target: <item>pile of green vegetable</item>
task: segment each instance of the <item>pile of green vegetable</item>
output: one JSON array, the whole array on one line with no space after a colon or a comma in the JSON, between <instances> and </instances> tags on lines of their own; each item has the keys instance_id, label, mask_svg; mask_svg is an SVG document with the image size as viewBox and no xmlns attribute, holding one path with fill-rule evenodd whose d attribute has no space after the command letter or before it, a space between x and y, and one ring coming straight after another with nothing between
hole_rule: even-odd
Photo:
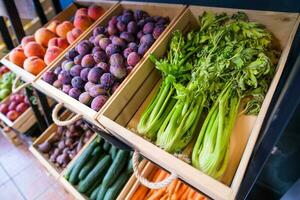
<instances>
[{"instance_id":1,"label":"pile of green vegetable","mask_svg":"<svg viewBox=\"0 0 300 200\"><path fill-rule=\"evenodd\" d=\"M70 168L66 173L65 177L71 184L76 185L77 190L81 193L85 194L89 199L100 200L111 200L116 199L132 173L132 165L130 153L126 151L117 149L116 147L105 141L98 136L86 149L78 159Z\"/></svg>"},{"instance_id":2,"label":"pile of green vegetable","mask_svg":"<svg viewBox=\"0 0 300 200\"><path fill-rule=\"evenodd\" d=\"M229 156L229 141L238 113L239 108L242 107L242 114L258 114L269 85L274 73L277 60L277 54L272 43L273 37L261 24L250 22L245 13L237 13L231 16L224 13L216 14L205 12L199 18L199 29L191 31L185 36L179 31L174 32L170 44L167 56L158 60L151 54L151 59L155 64L157 69L161 71L163 77L160 88L142 115L137 127L138 133L156 142L157 145L171 153L180 153L192 141L196 141L192 154L192 165L214 178L219 178L225 172ZM201 116L206 117L202 125Z\"/></svg>"},{"instance_id":3,"label":"pile of green vegetable","mask_svg":"<svg viewBox=\"0 0 300 200\"><path fill-rule=\"evenodd\" d=\"M11 92L12 86L13 80L14 80L16 76L15 75L13 72L7 72L3 74L0 78L0 101L1 101L5 98L10 94L11 94L12 90Z\"/></svg>"}]
</instances>

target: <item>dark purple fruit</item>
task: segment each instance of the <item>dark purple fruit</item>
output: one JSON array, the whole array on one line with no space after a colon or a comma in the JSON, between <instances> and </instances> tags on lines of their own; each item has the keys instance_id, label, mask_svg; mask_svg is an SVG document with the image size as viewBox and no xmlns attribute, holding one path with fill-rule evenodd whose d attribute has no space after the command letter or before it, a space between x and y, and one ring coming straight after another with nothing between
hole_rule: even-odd
<instances>
[{"instance_id":1,"label":"dark purple fruit","mask_svg":"<svg viewBox=\"0 0 300 200\"><path fill-rule=\"evenodd\" d=\"M110 56L116 53L120 53L122 52L122 48L121 47L117 45L109 44L106 48L106 49L105 51L108 56Z\"/></svg>"},{"instance_id":2,"label":"dark purple fruit","mask_svg":"<svg viewBox=\"0 0 300 200\"><path fill-rule=\"evenodd\" d=\"M154 29L154 23L152 22L148 22L144 25L143 29L143 33L146 34L152 34L152 33Z\"/></svg>"},{"instance_id":3,"label":"dark purple fruit","mask_svg":"<svg viewBox=\"0 0 300 200\"><path fill-rule=\"evenodd\" d=\"M112 94L116 91L120 84L119 82L115 82L113 86L112 87L111 92Z\"/></svg>"},{"instance_id":4,"label":"dark purple fruit","mask_svg":"<svg viewBox=\"0 0 300 200\"><path fill-rule=\"evenodd\" d=\"M73 66L70 70L70 75L74 77L76 76L80 76L80 73L82 69L83 69L81 65L77 65Z\"/></svg>"},{"instance_id":5,"label":"dark purple fruit","mask_svg":"<svg viewBox=\"0 0 300 200\"><path fill-rule=\"evenodd\" d=\"M99 42L99 44L103 51L104 50L105 50L110 43L111 45L111 40L108 38L101 38Z\"/></svg>"},{"instance_id":6,"label":"dark purple fruit","mask_svg":"<svg viewBox=\"0 0 300 200\"><path fill-rule=\"evenodd\" d=\"M104 95L100 95L96 97L92 100L91 107L93 110L98 111L102 108L106 101L107 101L108 97Z\"/></svg>"},{"instance_id":7,"label":"dark purple fruit","mask_svg":"<svg viewBox=\"0 0 300 200\"><path fill-rule=\"evenodd\" d=\"M53 86L56 88L60 89L62 86L62 84L60 80L56 80L55 82L54 80Z\"/></svg>"},{"instance_id":8,"label":"dark purple fruit","mask_svg":"<svg viewBox=\"0 0 300 200\"><path fill-rule=\"evenodd\" d=\"M113 36L112 43L114 45L120 46L123 50L126 46L126 41L123 39L119 37L115 36L114 38Z\"/></svg>"},{"instance_id":9,"label":"dark purple fruit","mask_svg":"<svg viewBox=\"0 0 300 200\"><path fill-rule=\"evenodd\" d=\"M129 54L127 60L127 62L129 66L133 66L134 67L140 60L140 56L137 54L139 53L133 52Z\"/></svg>"},{"instance_id":10,"label":"dark purple fruit","mask_svg":"<svg viewBox=\"0 0 300 200\"><path fill-rule=\"evenodd\" d=\"M155 40L152 35L153 34L147 34L141 37L143 38L140 39L140 43L145 44L148 46L151 46L155 41Z\"/></svg>"},{"instance_id":11,"label":"dark purple fruit","mask_svg":"<svg viewBox=\"0 0 300 200\"><path fill-rule=\"evenodd\" d=\"M109 68L108 64L104 62L102 62L98 63L95 67L99 67L100 68L105 72L109 72Z\"/></svg>"},{"instance_id":12,"label":"dark purple fruit","mask_svg":"<svg viewBox=\"0 0 300 200\"><path fill-rule=\"evenodd\" d=\"M126 68L124 66L120 65L111 65L110 68L110 73L116 77L116 78L121 79L125 77L126 75Z\"/></svg>"},{"instance_id":13,"label":"dark purple fruit","mask_svg":"<svg viewBox=\"0 0 300 200\"><path fill-rule=\"evenodd\" d=\"M95 37L100 34L105 34L105 27L101 26L97 26L99 27L94 28L93 32L93 36Z\"/></svg>"},{"instance_id":14,"label":"dark purple fruit","mask_svg":"<svg viewBox=\"0 0 300 200\"><path fill-rule=\"evenodd\" d=\"M127 24L129 23L129 22L134 20L133 15L129 13L124 13L122 16L121 21Z\"/></svg>"},{"instance_id":15,"label":"dark purple fruit","mask_svg":"<svg viewBox=\"0 0 300 200\"><path fill-rule=\"evenodd\" d=\"M62 91L67 94L69 93L70 89L72 89L72 86L69 84L65 85L62 85Z\"/></svg>"},{"instance_id":16,"label":"dark purple fruit","mask_svg":"<svg viewBox=\"0 0 300 200\"><path fill-rule=\"evenodd\" d=\"M137 52L138 48L138 45L136 43L132 42L130 42L127 47L133 49L133 51Z\"/></svg>"},{"instance_id":17,"label":"dark purple fruit","mask_svg":"<svg viewBox=\"0 0 300 200\"><path fill-rule=\"evenodd\" d=\"M80 102L86 105L90 105L91 101L92 101L92 97L90 96L88 92L85 92L81 93L78 99L79 101Z\"/></svg>"},{"instance_id":18,"label":"dark purple fruit","mask_svg":"<svg viewBox=\"0 0 300 200\"><path fill-rule=\"evenodd\" d=\"M96 85L95 83L90 82L86 82L85 86L84 87L85 91L88 92L92 87Z\"/></svg>"},{"instance_id":19,"label":"dark purple fruit","mask_svg":"<svg viewBox=\"0 0 300 200\"><path fill-rule=\"evenodd\" d=\"M139 46L138 50L138 54L141 55L143 55L148 51L149 47L147 44L143 43Z\"/></svg>"},{"instance_id":20,"label":"dark purple fruit","mask_svg":"<svg viewBox=\"0 0 300 200\"><path fill-rule=\"evenodd\" d=\"M135 40L134 36L132 36L134 35L128 32L123 32L120 34L120 38L121 38L128 42L134 42Z\"/></svg>"},{"instance_id":21,"label":"dark purple fruit","mask_svg":"<svg viewBox=\"0 0 300 200\"><path fill-rule=\"evenodd\" d=\"M87 81L88 81L87 76L88 78L88 74L90 70L90 68L85 68L81 70L80 76L82 80Z\"/></svg>"},{"instance_id":22,"label":"dark purple fruit","mask_svg":"<svg viewBox=\"0 0 300 200\"><path fill-rule=\"evenodd\" d=\"M121 32L122 32L126 31L126 27L128 27L125 25L127 24L121 21L118 21L117 26L118 30Z\"/></svg>"},{"instance_id":23,"label":"dark purple fruit","mask_svg":"<svg viewBox=\"0 0 300 200\"><path fill-rule=\"evenodd\" d=\"M53 84L54 81L57 80L57 77L55 73L51 71L48 71L44 73L43 76L43 80L50 84Z\"/></svg>"},{"instance_id":24,"label":"dark purple fruit","mask_svg":"<svg viewBox=\"0 0 300 200\"><path fill-rule=\"evenodd\" d=\"M73 60L77 55L79 55L77 51L74 49L69 50L66 54L65 57L65 58L69 60Z\"/></svg>"},{"instance_id":25,"label":"dark purple fruit","mask_svg":"<svg viewBox=\"0 0 300 200\"><path fill-rule=\"evenodd\" d=\"M95 97L99 96L100 95L106 94L106 90L99 84L100 85L96 85L90 88L89 93L90 96Z\"/></svg>"},{"instance_id":26,"label":"dark purple fruit","mask_svg":"<svg viewBox=\"0 0 300 200\"><path fill-rule=\"evenodd\" d=\"M81 93L81 90L77 88L73 88L69 90L69 96L70 96L75 99L78 99Z\"/></svg>"},{"instance_id":27,"label":"dark purple fruit","mask_svg":"<svg viewBox=\"0 0 300 200\"><path fill-rule=\"evenodd\" d=\"M112 25L110 26L108 26L107 30L109 35L117 35L119 31L118 30L116 26L114 25L115 26Z\"/></svg>"},{"instance_id":28,"label":"dark purple fruit","mask_svg":"<svg viewBox=\"0 0 300 200\"><path fill-rule=\"evenodd\" d=\"M108 61L107 60L107 56L105 52L101 50L102 51L98 51L93 54L94 61L97 63L104 62Z\"/></svg>"},{"instance_id":29,"label":"dark purple fruit","mask_svg":"<svg viewBox=\"0 0 300 200\"><path fill-rule=\"evenodd\" d=\"M86 40L84 40L80 42L75 48L77 52L81 55L85 55L89 53L90 53L90 50L91 52L93 46L90 41Z\"/></svg>"},{"instance_id":30,"label":"dark purple fruit","mask_svg":"<svg viewBox=\"0 0 300 200\"><path fill-rule=\"evenodd\" d=\"M89 82L95 83L95 84L100 82L100 79L103 73L104 73L102 69L97 67L93 68L89 71L88 76L87 78Z\"/></svg>"},{"instance_id":31,"label":"dark purple fruit","mask_svg":"<svg viewBox=\"0 0 300 200\"><path fill-rule=\"evenodd\" d=\"M62 67L60 66L59 66L54 69L54 73L57 75L62 71Z\"/></svg>"},{"instance_id":32,"label":"dark purple fruit","mask_svg":"<svg viewBox=\"0 0 300 200\"><path fill-rule=\"evenodd\" d=\"M156 26L153 31L152 36L153 34L154 39L157 39L163 32L165 28L163 25L158 25L160 26Z\"/></svg>"},{"instance_id":33,"label":"dark purple fruit","mask_svg":"<svg viewBox=\"0 0 300 200\"><path fill-rule=\"evenodd\" d=\"M98 51L102 51L101 47L99 46L95 46L92 50L92 54L93 54Z\"/></svg>"},{"instance_id":34,"label":"dark purple fruit","mask_svg":"<svg viewBox=\"0 0 300 200\"><path fill-rule=\"evenodd\" d=\"M65 71L61 71L59 75L58 76L58 80L63 84L70 84L71 82L72 77L69 72Z\"/></svg>"},{"instance_id":35,"label":"dark purple fruit","mask_svg":"<svg viewBox=\"0 0 300 200\"><path fill-rule=\"evenodd\" d=\"M123 66L124 64L124 60L122 55L118 53L114 53L116 54L111 55L110 59L109 63L110 61L110 65L116 65Z\"/></svg>"},{"instance_id":36,"label":"dark purple fruit","mask_svg":"<svg viewBox=\"0 0 300 200\"><path fill-rule=\"evenodd\" d=\"M74 60L74 64L76 64L80 65L81 63L81 62L83 55L79 55L75 57Z\"/></svg>"},{"instance_id":37,"label":"dark purple fruit","mask_svg":"<svg viewBox=\"0 0 300 200\"><path fill-rule=\"evenodd\" d=\"M114 76L112 74L108 73L104 73L101 77L101 81L100 81L101 83L101 87L102 85L105 89L109 89L114 83Z\"/></svg>"},{"instance_id":38,"label":"dark purple fruit","mask_svg":"<svg viewBox=\"0 0 300 200\"><path fill-rule=\"evenodd\" d=\"M137 33L138 27L137 28L137 23L134 21L130 21L127 26L127 32L134 34Z\"/></svg>"},{"instance_id":39,"label":"dark purple fruit","mask_svg":"<svg viewBox=\"0 0 300 200\"><path fill-rule=\"evenodd\" d=\"M130 53L134 52L134 50L133 49L128 47L129 48L127 48L123 51L123 55L126 59Z\"/></svg>"},{"instance_id":40,"label":"dark purple fruit","mask_svg":"<svg viewBox=\"0 0 300 200\"><path fill-rule=\"evenodd\" d=\"M82 58L81 65L82 67L86 68L90 68L94 66L96 64L92 54L88 54L86 55Z\"/></svg>"},{"instance_id":41,"label":"dark purple fruit","mask_svg":"<svg viewBox=\"0 0 300 200\"><path fill-rule=\"evenodd\" d=\"M137 39L139 39L144 35L143 31L139 31L137 34Z\"/></svg>"},{"instance_id":42,"label":"dark purple fruit","mask_svg":"<svg viewBox=\"0 0 300 200\"><path fill-rule=\"evenodd\" d=\"M71 82L73 88L83 89L85 84L85 81L79 76L77 76L73 78Z\"/></svg>"}]
</instances>

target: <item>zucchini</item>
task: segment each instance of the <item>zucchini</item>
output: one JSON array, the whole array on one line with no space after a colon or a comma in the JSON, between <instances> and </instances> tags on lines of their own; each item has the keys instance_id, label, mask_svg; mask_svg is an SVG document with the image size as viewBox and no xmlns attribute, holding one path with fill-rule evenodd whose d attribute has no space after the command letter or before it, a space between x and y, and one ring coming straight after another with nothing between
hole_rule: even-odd
<instances>
[{"instance_id":1,"label":"zucchini","mask_svg":"<svg viewBox=\"0 0 300 200\"><path fill-rule=\"evenodd\" d=\"M91 155L92 157L95 156L99 155L101 152L101 146L97 146L97 148L96 146Z\"/></svg>"},{"instance_id":2,"label":"zucchini","mask_svg":"<svg viewBox=\"0 0 300 200\"><path fill-rule=\"evenodd\" d=\"M103 179L102 185L107 188L111 186L117 178L123 169L127 162L128 152L127 152L123 150L119 150L115 159L105 175Z\"/></svg>"},{"instance_id":3,"label":"zucchini","mask_svg":"<svg viewBox=\"0 0 300 200\"><path fill-rule=\"evenodd\" d=\"M101 183L99 186L94 189L89 197L90 197L90 200L96 200L97 199L97 195L100 189L101 185Z\"/></svg>"},{"instance_id":4,"label":"zucchini","mask_svg":"<svg viewBox=\"0 0 300 200\"><path fill-rule=\"evenodd\" d=\"M84 193L98 180L96 179L102 178L100 177L104 174L111 163L111 159L109 155L105 155L103 159L100 160L90 173L86 176L84 180L80 182L77 188L79 192Z\"/></svg>"},{"instance_id":5,"label":"zucchini","mask_svg":"<svg viewBox=\"0 0 300 200\"><path fill-rule=\"evenodd\" d=\"M109 152L111 145L109 142L105 141L105 143L103 145L103 149L104 151Z\"/></svg>"},{"instance_id":6,"label":"zucchini","mask_svg":"<svg viewBox=\"0 0 300 200\"><path fill-rule=\"evenodd\" d=\"M121 191L123 187L126 183L128 179L129 176L128 173L122 173L118 178L118 179L107 191L104 197L104 200L112 200L116 199L119 194Z\"/></svg>"},{"instance_id":7,"label":"zucchini","mask_svg":"<svg viewBox=\"0 0 300 200\"><path fill-rule=\"evenodd\" d=\"M84 165L89 159L94 149L98 144L98 140L96 138L86 149L78 159L75 163L76 163L73 170L72 171L70 175L69 182L74 185L75 184L77 184L79 180L78 177L80 171Z\"/></svg>"},{"instance_id":8,"label":"zucchini","mask_svg":"<svg viewBox=\"0 0 300 200\"><path fill-rule=\"evenodd\" d=\"M83 180L93 168L99 161L100 159L104 157L104 155L102 155L98 154L98 155L92 157L84 166L81 170L78 177L79 177L80 180ZM98 148L97 146L96 148Z\"/></svg>"},{"instance_id":9,"label":"zucchini","mask_svg":"<svg viewBox=\"0 0 300 200\"><path fill-rule=\"evenodd\" d=\"M113 160L114 160L117 154L118 150L114 145L111 145L111 147L109 151L109 153L111 156Z\"/></svg>"},{"instance_id":10,"label":"zucchini","mask_svg":"<svg viewBox=\"0 0 300 200\"><path fill-rule=\"evenodd\" d=\"M103 200L108 189L101 184L101 187L99 189L96 200Z\"/></svg>"},{"instance_id":11,"label":"zucchini","mask_svg":"<svg viewBox=\"0 0 300 200\"><path fill-rule=\"evenodd\" d=\"M90 196L95 189L101 185L102 180L103 176L99 178L98 179L92 186L92 187L89 188L85 194L87 195L85 196Z\"/></svg>"},{"instance_id":12,"label":"zucchini","mask_svg":"<svg viewBox=\"0 0 300 200\"><path fill-rule=\"evenodd\" d=\"M130 174L133 172L133 169L132 156L128 161L126 169L126 171L129 175Z\"/></svg>"},{"instance_id":13,"label":"zucchini","mask_svg":"<svg viewBox=\"0 0 300 200\"><path fill-rule=\"evenodd\" d=\"M70 168L69 168L67 172L64 176L66 180L68 180L74 167L76 163L73 163Z\"/></svg>"}]
</instances>

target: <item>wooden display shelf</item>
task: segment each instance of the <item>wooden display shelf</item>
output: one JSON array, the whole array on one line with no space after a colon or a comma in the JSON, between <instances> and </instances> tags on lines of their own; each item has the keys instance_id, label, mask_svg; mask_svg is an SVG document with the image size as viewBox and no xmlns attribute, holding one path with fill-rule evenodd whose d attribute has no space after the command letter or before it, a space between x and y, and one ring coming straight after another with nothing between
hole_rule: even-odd
<instances>
[{"instance_id":1,"label":"wooden display shelf","mask_svg":"<svg viewBox=\"0 0 300 200\"><path fill-rule=\"evenodd\" d=\"M101 113L97 118L100 124L108 129L115 136L133 147L146 157L169 171L177 174L179 178L214 199L234 199L237 193L258 136L263 122L273 95L278 83L286 62L296 30L299 24L299 20L298 13L289 13L232 9L195 6L190 6L180 17L174 25L169 30L153 52L157 57L161 57L165 53L173 31L178 30L185 32L199 26L198 17L205 11L211 11L217 13L225 12L231 14L241 10L246 13L251 21L256 21L266 26L274 35L278 41L278 45L282 51L275 75L265 98L258 116L247 116L243 115L237 118L230 142L230 158L227 169L223 177L219 181L205 174L192 166L161 149L137 134L134 131L142 113L145 109L154 93L158 88L158 83L161 77L155 66L149 59L145 59L140 68L134 72L127 84L118 93L115 97L115 101L106 106L105 112ZM277 28L280 23L280 29Z\"/></svg>"},{"instance_id":2,"label":"wooden display shelf","mask_svg":"<svg viewBox=\"0 0 300 200\"><path fill-rule=\"evenodd\" d=\"M23 133L25 132L30 128L36 123L36 119L33 113L33 111L31 107L29 107L26 111L19 116L15 121L12 121L6 117L3 113L0 112L0 120L2 120L6 125L7 126L13 129L19 131L17 132ZM13 93L12 93L4 99L0 104L8 102L10 97Z\"/></svg>"},{"instance_id":3,"label":"wooden display shelf","mask_svg":"<svg viewBox=\"0 0 300 200\"><path fill-rule=\"evenodd\" d=\"M38 145L50 139L55 136L56 132L58 126L54 123L46 129L34 142L29 148L32 153L37 159L48 171L54 178L58 179L62 174L64 170L63 168L60 168L50 161L49 160L46 155L38 150ZM68 164L66 168L75 160L78 158L78 157L96 136L96 132L76 155ZM66 111L61 115L61 119L66 120L64 119L68 119L74 115L69 112L70 111Z\"/></svg>"},{"instance_id":4,"label":"wooden display shelf","mask_svg":"<svg viewBox=\"0 0 300 200\"><path fill-rule=\"evenodd\" d=\"M52 19L46 24L42 27L47 27L52 21L57 20L61 21L70 20L73 18L77 10L82 7L85 6L91 5L93 3L102 7L106 12L98 19L86 30L67 48L54 60L44 69L36 76L25 70L21 67L13 63L9 60L9 54L8 54L1 59L1 63L8 67L8 68L19 76L20 76L23 81L31 83L45 72L61 58L63 57L66 52L73 47L73 45L83 37L85 36L85 35L89 30L94 28L98 21L102 19L106 14L108 12L112 9L117 5L117 1L100 1L102 0L96 1L91 0L89 1L76 1L76 3L72 3L69 7L64 10Z\"/></svg>"},{"instance_id":5,"label":"wooden display shelf","mask_svg":"<svg viewBox=\"0 0 300 200\"><path fill-rule=\"evenodd\" d=\"M160 42L165 34L183 12L186 6L182 5L166 4L148 3L126 2L121 2L114 7L111 11L100 20L98 20L95 26L103 26L107 25L110 19L114 16L121 14L123 10L128 9L134 10L139 9L143 10L147 12L152 16L156 16L157 15L170 18L170 23L165 30L155 42L141 60L134 68L130 74L126 77L116 91L108 100L98 113L103 113L106 108L106 105L108 105L115 100L117 93L121 92L123 87L127 84L129 79L135 74L135 71L138 71L144 59L147 58L149 53L153 51L157 46ZM46 94L54 98L58 101L64 103L64 106L73 111L83 116L84 118L100 127L105 130L96 120L97 112L73 98L69 96L60 90L42 80L42 77L39 78L33 82L33 86L40 90ZM48 70L53 70L65 60L62 57L60 60L51 66ZM88 39L93 33L93 29L89 29L89 31L80 40ZM119 106L126 106L124 104Z\"/></svg>"}]
</instances>

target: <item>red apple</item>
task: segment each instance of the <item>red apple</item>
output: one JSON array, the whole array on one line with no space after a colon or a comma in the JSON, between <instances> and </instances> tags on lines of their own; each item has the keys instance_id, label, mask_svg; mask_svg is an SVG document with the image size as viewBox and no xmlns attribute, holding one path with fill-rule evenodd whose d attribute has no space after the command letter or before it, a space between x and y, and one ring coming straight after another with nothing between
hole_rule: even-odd
<instances>
[{"instance_id":1,"label":"red apple","mask_svg":"<svg viewBox=\"0 0 300 200\"><path fill-rule=\"evenodd\" d=\"M8 104L4 103L0 105L0 112L4 114L5 114L9 111L8 106Z\"/></svg>"},{"instance_id":2,"label":"red apple","mask_svg":"<svg viewBox=\"0 0 300 200\"><path fill-rule=\"evenodd\" d=\"M13 110L12 110L10 111L5 115L9 118L7 119L11 119L9 120L14 121L19 117L19 113L17 111Z\"/></svg>"},{"instance_id":3,"label":"red apple","mask_svg":"<svg viewBox=\"0 0 300 200\"><path fill-rule=\"evenodd\" d=\"M9 99L10 101L14 101L16 97L16 94L12 94Z\"/></svg>"},{"instance_id":4,"label":"red apple","mask_svg":"<svg viewBox=\"0 0 300 200\"><path fill-rule=\"evenodd\" d=\"M21 114L21 113L25 112L28 107L29 106L25 103L24 102L20 103L16 108L16 111Z\"/></svg>"},{"instance_id":5,"label":"red apple","mask_svg":"<svg viewBox=\"0 0 300 200\"><path fill-rule=\"evenodd\" d=\"M15 100L18 104L24 102L24 95L20 94L16 94L15 96Z\"/></svg>"},{"instance_id":6,"label":"red apple","mask_svg":"<svg viewBox=\"0 0 300 200\"><path fill-rule=\"evenodd\" d=\"M15 110L18 104L18 102L14 101L12 101L10 102L8 107L9 111Z\"/></svg>"}]
</instances>

